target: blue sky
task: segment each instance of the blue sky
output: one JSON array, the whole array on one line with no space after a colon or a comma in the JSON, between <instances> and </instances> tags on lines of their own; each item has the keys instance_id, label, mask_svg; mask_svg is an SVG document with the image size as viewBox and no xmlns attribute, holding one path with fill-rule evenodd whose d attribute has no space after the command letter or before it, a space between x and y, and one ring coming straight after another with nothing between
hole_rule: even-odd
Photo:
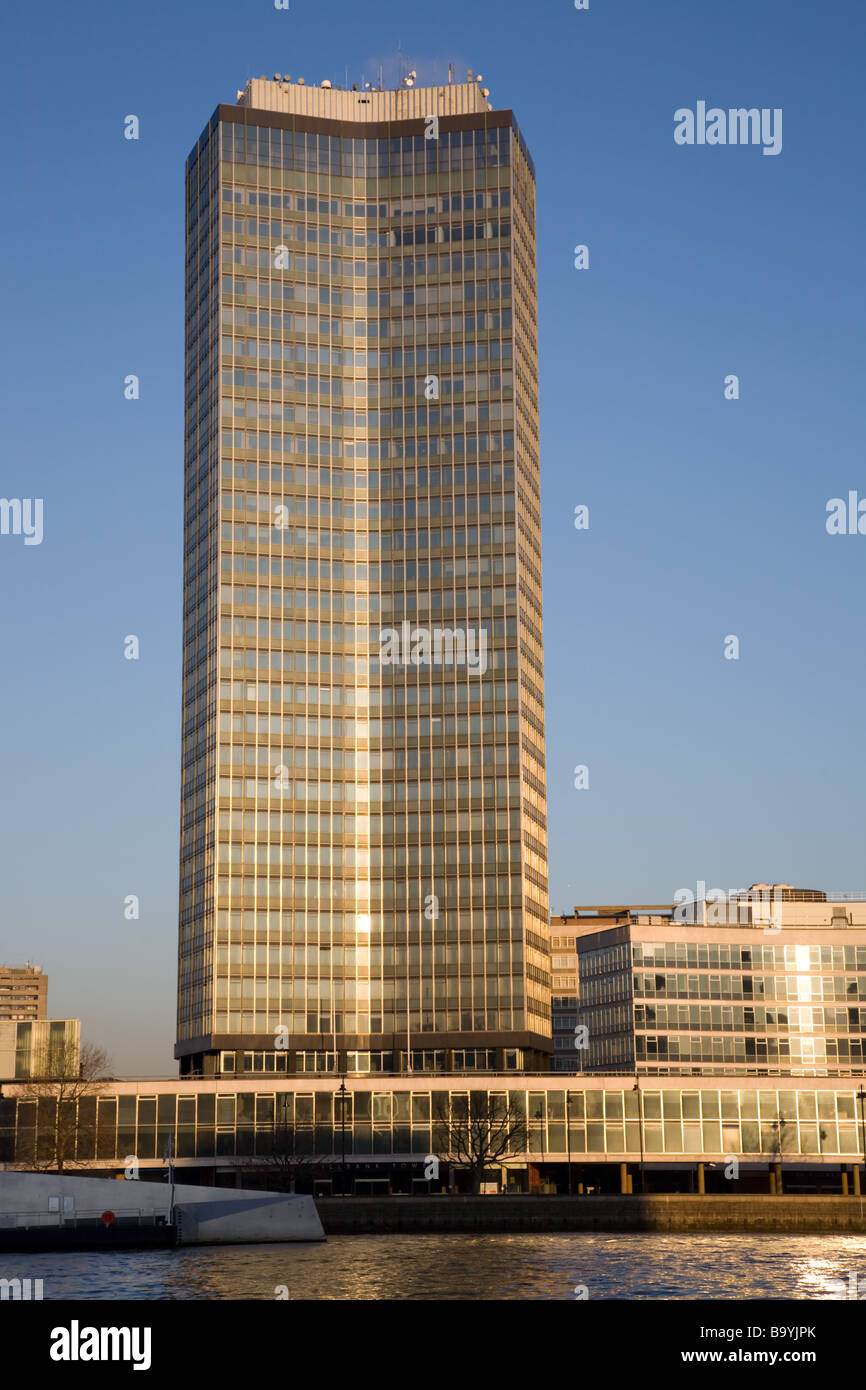
<instances>
[{"instance_id":1,"label":"blue sky","mask_svg":"<svg viewBox=\"0 0 866 1390\"><path fill-rule=\"evenodd\" d=\"M826 501L865 487L862 94L866 17L862 0L728 0L592 0L584 13L567 0L448 0L412 7L399 0L293 0L285 13L266 0L48 4L4 10L5 175L2 496L44 498L43 544L0 535L3 767L1 960L33 959L48 972L50 1013L83 1017L85 1035L108 1046L121 1073L173 1075L181 615L184 157L219 101L231 102L249 76L287 71L310 82L396 75L399 46L423 83L480 69L495 106L514 108L536 162L538 197L544 585L552 910L599 901L661 901L699 880L728 889L760 879L842 891L864 889L864 537L826 534ZM771 158L752 147L677 147L673 139L675 109L707 105L783 108L783 152ZM123 378L141 376L141 400L124 401ZM123 637L140 636L141 660L123 660ZM123 140L123 118L140 116L141 140ZM140 895L141 919L124 921L123 898ZM590 530L574 531L575 505L590 506ZM575 244L590 246L590 269L573 269ZM739 375L740 400L724 400L724 377ZM724 660L726 635L740 637L740 660ZM575 765L589 766L589 790L574 790Z\"/></svg>"}]
</instances>

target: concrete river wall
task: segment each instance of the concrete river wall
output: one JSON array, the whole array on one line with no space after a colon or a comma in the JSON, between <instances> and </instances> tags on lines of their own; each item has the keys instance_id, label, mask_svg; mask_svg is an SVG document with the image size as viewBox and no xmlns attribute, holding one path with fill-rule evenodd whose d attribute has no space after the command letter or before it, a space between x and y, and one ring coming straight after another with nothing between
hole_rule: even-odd
<instances>
[{"instance_id":1,"label":"concrete river wall","mask_svg":"<svg viewBox=\"0 0 866 1390\"><path fill-rule=\"evenodd\" d=\"M813 1196L659 1195L637 1196L442 1196L432 1197L319 1198L316 1203L326 1235L398 1232L428 1232L705 1231L796 1233L831 1232L866 1233L866 1200L859 1197Z\"/></svg>"}]
</instances>

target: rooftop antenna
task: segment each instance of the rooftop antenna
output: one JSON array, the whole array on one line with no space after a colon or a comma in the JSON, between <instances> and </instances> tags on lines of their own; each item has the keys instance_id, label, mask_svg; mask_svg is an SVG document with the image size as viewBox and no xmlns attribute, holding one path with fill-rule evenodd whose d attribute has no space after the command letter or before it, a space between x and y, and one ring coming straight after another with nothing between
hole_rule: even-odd
<instances>
[{"instance_id":1,"label":"rooftop antenna","mask_svg":"<svg viewBox=\"0 0 866 1390\"><path fill-rule=\"evenodd\" d=\"M453 77L453 64L449 61L448 72L448 84L451 85Z\"/></svg>"}]
</instances>

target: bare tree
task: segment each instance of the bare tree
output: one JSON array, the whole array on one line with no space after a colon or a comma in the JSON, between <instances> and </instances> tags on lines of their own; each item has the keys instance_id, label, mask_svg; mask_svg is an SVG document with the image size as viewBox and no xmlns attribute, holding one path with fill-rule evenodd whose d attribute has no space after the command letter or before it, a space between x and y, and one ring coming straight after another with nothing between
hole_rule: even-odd
<instances>
[{"instance_id":1,"label":"bare tree","mask_svg":"<svg viewBox=\"0 0 866 1390\"><path fill-rule=\"evenodd\" d=\"M434 1110L434 1148L438 1148L440 1158L454 1167L466 1169L471 1173L473 1192L479 1193L486 1169L528 1150L529 1131L524 1111L509 1101L505 1095L498 1096L479 1091L470 1093L468 1103L465 1096L452 1095L450 1111L443 1101Z\"/></svg>"},{"instance_id":2,"label":"bare tree","mask_svg":"<svg viewBox=\"0 0 866 1390\"><path fill-rule=\"evenodd\" d=\"M313 1136L311 1130L299 1130L289 1123L277 1125L272 1133L257 1135L257 1155L246 1160L243 1166L246 1173L264 1182L269 1190L294 1193L297 1184L312 1185L314 1179L331 1175L338 1161L335 1156L313 1153L312 1144Z\"/></svg>"},{"instance_id":3,"label":"bare tree","mask_svg":"<svg viewBox=\"0 0 866 1390\"><path fill-rule=\"evenodd\" d=\"M773 1120L762 1123L761 1128L762 1151L772 1156L773 1161L780 1162L785 1154L797 1152L797 1126L795 1122L782 1117L779 1111Z\"/></svg>"},{"instance_id":4,"label":"bare tree","mask_svg":"<svg viewBox=\"0 0 866 1390\"><path fill-rule=\"evenodd\" d=\"M73 1042L65 1041L50 1047L39 1064L38 1074L20 1086L16 1093L20 1101L38 1101L40 1125L31 1165L37 1171L62 1172L75 1165L78 1151L86 1147L92 1153L96 1135L95 1102L92 1107L82 1106L81 1102L100 1093L111 1079L108 1052L94 1044L85 1042L80 1048ZM50 1116L48 1126L44 1125L43 1118L46 1113ZM84 1114L88 1110L92 1110L92 1118Z\"/></svg>"},{"instance_id":5,"label":"bare tree","mask_svg":"<svg viewBox=\"0 0 866 1390\"><path fill-rule=\"evenodd\" d=\"M781 1112L777 1111L776 1117L761 1127L761 1136L762 1150L772 1155L768 1168L772 1174L775 1168L779 1185L779 1192L781 1196L782 1166L784 1155L797 1152L797 1123L782 1117Z\"/></svg>"}]
</instances>

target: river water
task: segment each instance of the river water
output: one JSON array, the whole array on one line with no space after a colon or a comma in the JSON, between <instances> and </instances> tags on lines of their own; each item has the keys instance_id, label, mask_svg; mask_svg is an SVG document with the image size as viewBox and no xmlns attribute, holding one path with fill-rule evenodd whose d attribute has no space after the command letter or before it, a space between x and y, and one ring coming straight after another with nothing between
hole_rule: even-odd
<instances>
[{"instance_id":1,"label":"river water","mask_svg":"<svg viewBox=\"0 0 866 1390\"><path fill-rule=\"evenodd\" d=\"M297 1300L646 1300L843 1299L833 1282L841 1279L850 1290L852 1274L866 1294L866 1236L803 1235L562 1233L335 1236L323 1244L224 1246L151 1251L8 1255L0 1257L0 1275L43 1278L44 1300L271 1300L279 1296Z\"/></svg>"}]
</instances>

